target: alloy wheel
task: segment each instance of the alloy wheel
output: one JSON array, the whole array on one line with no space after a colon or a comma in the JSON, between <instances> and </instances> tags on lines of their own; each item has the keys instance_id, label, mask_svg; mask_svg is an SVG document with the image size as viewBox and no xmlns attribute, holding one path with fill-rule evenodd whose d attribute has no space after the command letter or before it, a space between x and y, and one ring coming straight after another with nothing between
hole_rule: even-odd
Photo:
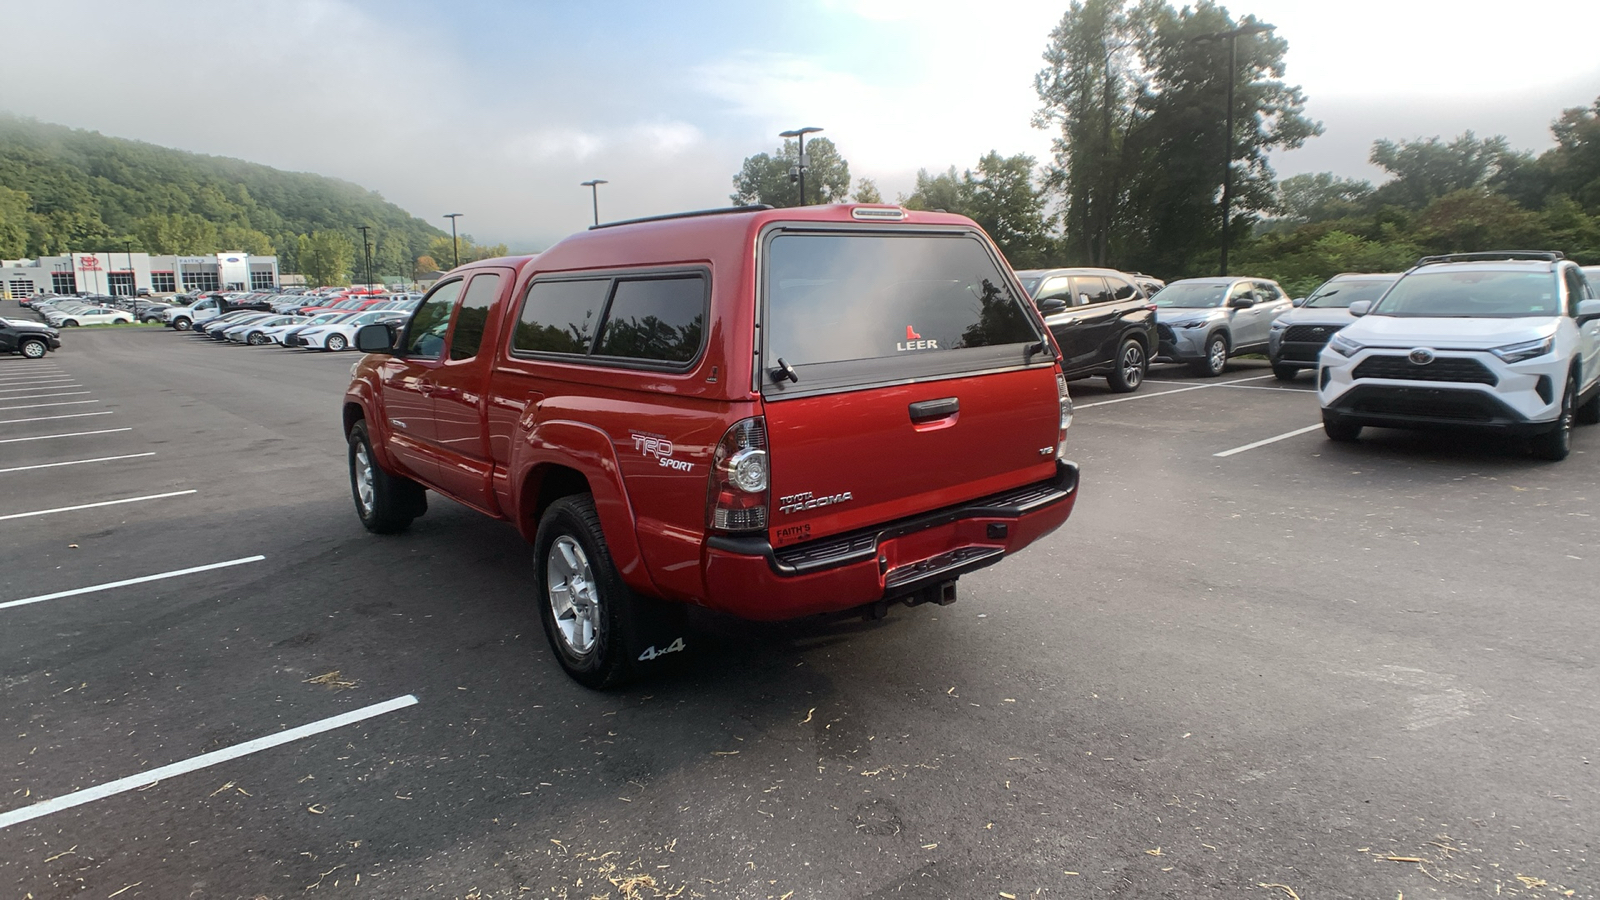
<instances>
[{"instance_id":1,"label":"alloy wheel","mask_svg":"<svg viewBox=\"0 0 1600 900\"><path fill-rule=\"evenodd\" d=\"M552 543L546 559L547 594L557 631L566 649L576 655L586 654L595 647L601 607L593 570L581 545L570 534L563 534Z\"/></svg>"}]
</instances>

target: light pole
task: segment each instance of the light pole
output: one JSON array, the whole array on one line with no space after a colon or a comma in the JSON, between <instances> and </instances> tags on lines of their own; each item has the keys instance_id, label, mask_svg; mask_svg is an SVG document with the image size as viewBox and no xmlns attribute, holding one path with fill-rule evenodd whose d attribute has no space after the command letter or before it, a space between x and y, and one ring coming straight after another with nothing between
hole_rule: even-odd
<instances>
[{"instance_id":1,"label":"light pole","mask_svg":"<svg viewBox=\"0 0 1600 900\"><path fill-rule=\"evenodd\" d=\"M1199 36L1191 40L1203 42L1227 39L1229 50L1226 90L1223 187L1221 203L1222 207L1222 227L1219 264L1220 270L1219 275L1228 275L1228 257L1231 237L1230 224L1232 185L1232 164L1236 149L1233 131L1234 101L1237 61L1237 37L1254 35L1273 30L1275 26L1259 23L1250 23L1227 31Z\"/></svg>"},{"instance_id":2,"label":"light pole","mask_svg":"<svg viewBox=\"0 0 1600 900\"><path fill-rule=\"evenodd\" d=\"M130 279L130 293L129 298L135 320L137 323L139 310L137 295L137 281L131 257L131 241L124 240L124 244Z\"/></svg>"},{"instance_id":3,"label":"light pole","mask_svg":"<svg viewBox=\"0 0 1600 900\"><path fill-rule=\"evenodd\" d=\"M779 136L785 138L798 138L798 156L797 165L791 168L791 178L799 183L799 206L807 205L805 186L805 173L809 166L809 161L806 155L804 141L805 135L822 131L819 127L808 126L797 129L781 132Z\"/></svg>"},{"instance_id":4,"label":"light pole","mask_svg":"<svg viewBox=\"0 0 1600 900\"><path fill-rule=\"evenodd\" d=\"M453 249L454 259L453 267L459 267L459 245L457 237L456 224L456 219L464 215L459 213L444 214L444 217L451 220Z\"/></svg>"},{"instance_id":5,"label":"light pole","mask_svg":"<svg viewBox=\"0 0 1600 900\"><path fill-rule=\"evenodd\" d=\"M370 291L372 283L371 262L371 256L370 245L368 241L368 232L372 226L356 226L363 233L363 245L365 262L366 282L365 281L366 290Z\"/></svg>"},{"instance_id":6,"label":"light pole","mask_svg":"<svg viewBox=\"0 0 1600 900\"><path fill-rule=\"evenodd\" d=\"M598 227L598 208L597 193L598 185L610 183L602 179L594 179L592 180L580 183L580 186L586 186L591 188L593 198L594 216L594 225Z\"/></svg>"}]
</instances>

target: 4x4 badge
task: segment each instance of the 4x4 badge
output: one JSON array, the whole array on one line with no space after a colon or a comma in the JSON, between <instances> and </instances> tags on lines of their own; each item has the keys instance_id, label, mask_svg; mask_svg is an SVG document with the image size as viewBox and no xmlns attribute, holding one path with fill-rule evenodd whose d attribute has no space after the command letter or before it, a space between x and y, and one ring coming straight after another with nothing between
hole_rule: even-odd
<instances>
[{"instance_id":1,"label":"4x4 badge","mask_svg":"<svg viewBox=\"0 0 1600 900\"><path fill-rule=\"evenodd\" d=\"M1436 358L1434 351L1428 348L1417 348L1410 351L1408 358L1411 363L1421 366L1431 364Z\"/></svg>"}]
</instances>

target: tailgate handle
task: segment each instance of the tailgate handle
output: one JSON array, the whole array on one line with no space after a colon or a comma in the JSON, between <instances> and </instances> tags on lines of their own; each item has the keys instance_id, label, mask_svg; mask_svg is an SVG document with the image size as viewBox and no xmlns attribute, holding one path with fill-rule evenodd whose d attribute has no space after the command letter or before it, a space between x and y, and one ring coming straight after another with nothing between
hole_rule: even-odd
<instances>
[{"instance_id":1,"label":"tailgate handle","mask_svg":"<svg viewBox=\"0 0 1600 900\"><path fill-rule=\"evenodd\" d=\"M940 399L916 402L909 404L910 419L914 423L923 423L951 417L957 414L959 410L959 398L951 397Z\"/></svg>"}]
</instances>

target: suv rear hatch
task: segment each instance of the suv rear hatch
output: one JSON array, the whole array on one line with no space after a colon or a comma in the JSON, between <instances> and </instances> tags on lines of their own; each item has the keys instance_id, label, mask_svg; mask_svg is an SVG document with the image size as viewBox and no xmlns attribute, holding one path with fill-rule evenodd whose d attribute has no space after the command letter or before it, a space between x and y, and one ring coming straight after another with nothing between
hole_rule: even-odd
<instances>
[{"instance_id":1,"label":"suv rear hatch","mask_svg":"<svg viewBox=\"0 0 1600 900\"><path fill-rule=\"evenodd\" d=\"M776 548L878 525L1053 477L1059 436L1060 399L1055 360L1042 327L988 241L974 230L880 230L789 225L769 230L763 237L760 377L770 457L769 539Z\"/></svg>"}]
</instances>

